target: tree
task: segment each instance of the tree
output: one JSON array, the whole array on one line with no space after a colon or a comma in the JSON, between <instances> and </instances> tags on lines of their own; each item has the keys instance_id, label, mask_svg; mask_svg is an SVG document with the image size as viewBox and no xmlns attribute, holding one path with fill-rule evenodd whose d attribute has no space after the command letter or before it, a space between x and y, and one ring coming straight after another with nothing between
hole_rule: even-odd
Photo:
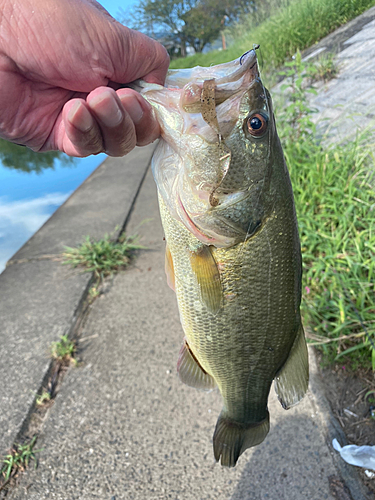
<instances>
[{"instance_id":1,"label":"tree","mask_svg":"<svg viewBox=\"0 0 375 500\"><path fill-rule=\"evenodd\" d=\"M187 42L186 37L183 31L184 25L183 16L196 5L197 0L141 0L137 7L136 7L132 16L133 22L133 27L162 42L168 48L172 46L179 47L182 57L186 57L186 48Z\"/></svg>"},{"instance_id":2,"label":"tree","mask_svg":"<svg viewBox=\"0 0 375 500\"><path fill-rule=\"evenodd\" d=\"M216 0L206 0L198 2L195 7L189 10L183 17L184 25L183 30L188 44L194 48L195 52L201 52L205 46L218 38L228 17L225 5L218 6Z\"/></svg>"},{"instance_id":3,"label":"tree","mask_svg":"<svg viewBox=\"0 0 375 500\"><path fill-rule=\"evenodd\" d=\"M3 166L8 168L20 170L26 172L32 172L41 173L45 168L54 169L56 159L60 159L64 165L72 164L73 160L62 153L57 151L53 151L40 153L36 153L26 147L21 146L7 141L3 139L0 139L0 160Z\"/></svg>"},{"instance_id":4,"label":"tree","mask_svg":"<svg viewBox=\"0 0 375 500\"><path fill-rule=\"evenodd\" d=\"M218 38L221 32L227 24L237 19L241 13L247 11L249 5L254 5L254 1L242 0L198 0L141 0L131 15L133 27L162 42L170 53L177 50L182 57L186 56L186 48L188 44L197 52L201 52L205 46Z\"/></svg>"}]
</instances>

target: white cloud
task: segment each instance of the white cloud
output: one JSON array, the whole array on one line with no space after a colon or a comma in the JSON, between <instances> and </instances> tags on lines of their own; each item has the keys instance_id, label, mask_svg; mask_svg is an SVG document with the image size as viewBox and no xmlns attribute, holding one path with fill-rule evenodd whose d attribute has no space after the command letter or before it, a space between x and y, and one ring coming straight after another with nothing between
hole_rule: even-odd
<instances>
[{"instance_id":1,"label":"white cloud","mask_svg":"<svg viewBox=\"0 0 375 500\"><path fill-rule=\"evenodd\" d=\"M63 193L55 192L36 199L16 201L7 201L6 197L0 197L0 274L5 267L6 263L11 257L46 221L52 214L68 197L71 193Z\"/></svg>"}]
</instances>

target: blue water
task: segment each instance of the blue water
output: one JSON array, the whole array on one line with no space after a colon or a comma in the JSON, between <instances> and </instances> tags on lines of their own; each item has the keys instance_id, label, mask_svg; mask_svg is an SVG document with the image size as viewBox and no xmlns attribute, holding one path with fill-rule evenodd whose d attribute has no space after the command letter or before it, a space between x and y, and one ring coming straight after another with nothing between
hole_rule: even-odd
<instances>
[{"instance_id":1,"label":"blue water","mask_svg":"<svg viewBox=\"0 0 375 500\"><path fill-rule=\"evenodd\" d=\"M6 263L12 256L44 223L70 195L105 159L107 155L101 154L85 158L75 158L68 161L56 159L54 163L54 169L47 168L40 173L32 172L28 173L15 169L4 167L0 162L0 274L3 270Z\"/></svg>"}]
</instances>

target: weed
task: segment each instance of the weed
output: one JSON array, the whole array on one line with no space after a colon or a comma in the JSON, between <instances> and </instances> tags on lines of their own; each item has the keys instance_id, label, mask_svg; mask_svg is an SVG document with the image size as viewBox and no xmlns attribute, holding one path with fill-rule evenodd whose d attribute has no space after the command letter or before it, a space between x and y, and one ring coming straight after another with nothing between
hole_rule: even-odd
<instances>
[{"instance_id":1,"label":"weed","mask_svg":"<svg viewBox=\"0 0 375 500\"><path fill-rule=\"evenodd\" d=\"M374 404L375 402L375 390L371 390L367 392L364 397L365 401L366 401L370 404Z\"/></svg>"},{"instance_id":2,"label":"weed","mask_svg":"<svg viewBox=\"0 0 375 500\"><path fill-rule=\"evenodd\" d=\"M112 241L107 234L104 238L98 241L93 241L88 235L82 244L78 248L65 247L65 251L63 255L64 261L63 263L71 266L75 268L80 267L85 272L93 272L98 282L102 281L104 277L108 276L121 269L126 268L130 261L131 257L135 250L145 248L138 244L138 236L128 237L124 236L120 237L118 241ZM96 287L92 290L92 294L99 294Z\"/></svg>"},{"instance_id":3,"label":"weed","mask_svg":"<svg viewBox=\"0 0 375 500\"><path fill-rule=\"evenodd\" d=\"M307 74L311 83L322 80L326 82L334 78L338 73L339 67L335 59L334 54L329 53L321 57L307 68Z\"/></svg>"},{"instance_id":4,"label":"weed","mask_svg":"<svg viewBox=\"0 0 375 500\"><path fill-rule=\"evenodd\" d=\"M71 362L76 363L74 357L76 350L76 346L74 342L69 339L67 335L63 335L59 342L54 342L51 347L51 351L52 357L62 362Z\"/></svg>"},{"instance_id":5,"label":"weed","mask_svg":"<svg viewBox=\"0 0 375 500\"><path fill-rule=\"evenodd\" d=\"M89 301L91 302L95 300L100 294L101 293L98 284L95 284L91 286L89 290Z\"/></svg>"},{"instance_id":6,"label":"weed","mask_svg":"<svg viewBox=\"0 0 375 500\"><path fill-rule=\"evenodd\" d=\"M375 252L375 224L374 167L373 146L366 135L355 135L343 145L329 143L323 138L318 138L315 125L311 119L313 111L309 106L304 81L307 66L302 63L300 53L288 66L286 72L291 78L291 83L286 90L287 102L277 113L279 131L293 186L300 233L304 267L302 310L305 322L313 331L314 338L325 358L331 362L344 357L354 368L371 366L375 371L375 306L374 302Z\"/></svg>"},{"instance_id":7,"label":"weed","mask_svg":"<svg viewBox=\"0 0 375 500\"><path fill-rule=\"evenodd\" d=\"M33 450L37 437L35 435L30 442L16 445L11 451L3 460L3 465L0 471L3 475L6 481L14 474L21 470L24 471L28 466L31 459L35 460L35 469L37 466L37 462L35 454L41 451L41 449L37 450Z\"/></svg>"},{"instance_id":8,"label":"weed","mask_svg":"<svg viewBox=\"0 0 375 500\"><path fill-rule=\"evenodd\" d=\"M51 401L51 395L48 391L44 390L43 389L42 394L36 396L36 405L40 407L41 406L43 406Z\"/></svg>"}]
</instances>

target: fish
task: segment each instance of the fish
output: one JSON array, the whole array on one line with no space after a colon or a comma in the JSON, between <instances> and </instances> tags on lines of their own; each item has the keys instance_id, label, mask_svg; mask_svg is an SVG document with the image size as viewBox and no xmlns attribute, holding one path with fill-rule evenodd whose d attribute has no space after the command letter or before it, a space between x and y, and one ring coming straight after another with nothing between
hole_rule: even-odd
<instances>
[{"instance_id":1,"label":"fish","mask_svg":"<svg viewBox=\"0 0 375 500\"><path fill-rule=\"evenodd\" d=\"M157 186L160 211L166 242L165 266L168 284L176 293L181 323L185 335L177 364L178 375L183 383L202 390L219 389L224 404L213 435L214 458L226 467L234 467L244 450L262 443L270 429L268 398L272 382L281 405L287 409L297 404L307 391L309 375L307 347L300 314L302 266L299 236L291 182L276 127L271 98L261 79L255 50L251 50L236 60L215 66L176 70L169 70L164 86L139 82L138 90L152 106L161 128L161 137L152 160L152 170Z\"/></svg>"}]
</instances>

